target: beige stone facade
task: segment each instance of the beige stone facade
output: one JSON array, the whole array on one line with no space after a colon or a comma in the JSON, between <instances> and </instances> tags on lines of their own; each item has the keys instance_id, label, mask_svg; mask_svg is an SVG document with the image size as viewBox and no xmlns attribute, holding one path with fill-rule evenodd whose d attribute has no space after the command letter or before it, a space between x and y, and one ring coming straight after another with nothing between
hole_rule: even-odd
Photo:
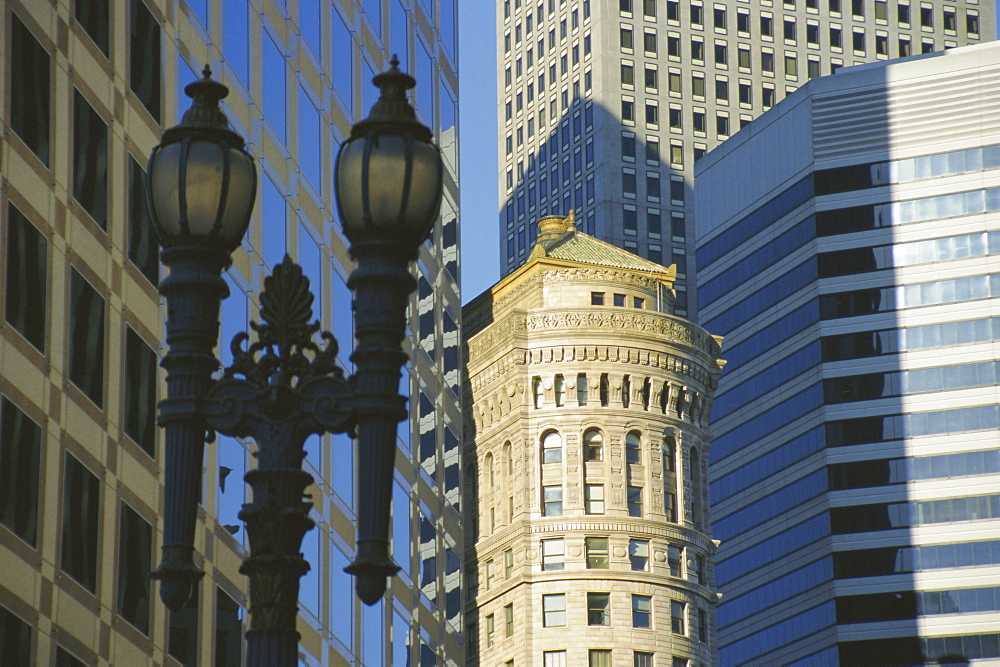
<instances>
[{"instance_id":1,"label":"beige stone facade","mask_svg":"<svg viewBox=\"0 0 1000 667\"><path fill-rule=\"evenodd\" d=\"M543 218L536 246L527 264L466 306L464 317L467 348L465 478L468 505L467 572L470 582L467 622L471 665L695 666L713 664L713 544L708 533L706 466L710 435L705 428L721 366L719 341L692 323L671 314L674 272L576 231L572 216Z\"/></svg>"}]
</instances>

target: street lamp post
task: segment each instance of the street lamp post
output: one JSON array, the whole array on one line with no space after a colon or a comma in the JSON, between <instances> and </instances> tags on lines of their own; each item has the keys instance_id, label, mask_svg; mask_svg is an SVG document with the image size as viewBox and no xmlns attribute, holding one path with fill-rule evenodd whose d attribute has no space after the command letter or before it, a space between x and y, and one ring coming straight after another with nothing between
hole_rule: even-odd
<instances>
[{"instance_id":1,"label":"street lamp post","mask_svg":"<svg viewBox=\"0 0 1000 667\"><path fill-rule=\"evenodd\" d=\"M299 579L310 568L299 552L304 534L314 526L303 493L313 478L301 468L304 440L314 433L355 431L358 447L358 551L347 571L355 576L358 595L369 606L383 595L387 578L399 570L387 551L396 424L407 416L404 397L398 395L407 298L416 286L408 268L435 223L442 194L442 162L429 130L418 122L405 94L416 82L400 70L394 57L390 70L373 78L381 93L368 118L356 124L337 158L335 177L339 212L356 266L347 283L355 295L355 374L347 379L336 365L337 342L312 319L312 293L300 267L287 256L265 280L260 299L262 323L251 322L258 341L241 332L232 342L233 362L216 381L212 376L220 365L214 354L221 300L229 294L221 275L247 229L256 191L256 170L242 138L231 130L217 103L229 92L205 67L204 77L184 89L195 101L178 126L167 130L150 157L146 196L169 274L159 285L167 303L167 398L160 402L158 423L165 429L165 500L163 557L153 576L161 581L160 597L171 610L185 605L202 573L192 561L204 444L214 432L256 440L258 465L245 476L254 493L239 515L246 523L251 549L240 570L250 578L251 629L247 632L249 665L296 665L299 635L295 629Z\"/></svg>"}]
</instances>

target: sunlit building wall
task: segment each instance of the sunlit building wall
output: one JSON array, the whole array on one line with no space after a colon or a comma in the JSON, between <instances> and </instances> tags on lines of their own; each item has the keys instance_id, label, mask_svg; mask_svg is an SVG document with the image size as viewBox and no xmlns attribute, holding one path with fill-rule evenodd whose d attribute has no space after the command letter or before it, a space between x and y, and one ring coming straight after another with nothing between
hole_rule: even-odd
<instances>
[{"instance_id":1,"label":"sunlit building wall","mask_svg":"<svg viewBox=\"0 0 1000 667\"><path fill-rule=\"evenodd\" d=\"M695 270L693 174L695 161L809 80L845 66L987 41L995 37L994 3L989 0L751 0L497 0L496 5L497 50L499 238L502 275L510 273L526 260L533 246L537 217L574 211L581 230L658 263L677 265L677 313L697 319L693 280Z\"/></svg>"},{"instance_id":2,"label":"sunlit building wall","mask_svg":"<svg viewBox=\"0 0 1000 667\"><path fill-rule=\"evenodd\" d=\"M578 232L572 217L546 217L530 261L464 308L468 363L465 465L469 595L466 617L470 666L706 667L714 663L714 607L716 600L712 571L714 544L708 531L707 461L711 437L706 427L720 368L718 341L696 325L672 314L674 271Z\"/></svg>"},{"instance_id":3,"label":"sunlit building wall","mask_svg":"<svg viewBox=\"0 0 1000 667\"><path fill-rule=\"evenodd\" d=\"M1000 215L999 47L987 44L850 69L810 83L700 162L697 176L699 293L705 325L726 336L728 362L714 407L712 429L717 435L709 465L714 536L721 541L716 567L720 665L995 664L1000 657L1000 419L997 400Z\"/></svg>"},{"instance_id":4,"label":"sunlit building wall","mask_svg":"<svg viewBox=\"0 0 1000 667\"><path fill-rule=\"evenodd\" d=\"M355 498L353 445L346 435L312 439L304 465L312 475L315 529L307 533L302 549L313 568L302 580L299 627L302 664L460 664L463 658L459 553L461 548L459 445L461 430L457 325L461 319L458 283L457 9L455 0L79 0L54 3L10 0L0 14L0 97L0 233L2 320L0 339L0 622L5 658L15 664L240 664L246 619L247 583L237 571L248 542L238 512L248 493L241 477L253 466L252 443L222 437L207 446L195 555L206 574L188 608L169 615L145 575L159 559L163 441L154 423L156 399L163 396L163 310L156 286L161 274L143 203L143 176L150 150L191 104L182 91L207 65L230 90L224 110L258 161L259 193L249 231L225 275L232 296L224 302L219 357L228 364L230 339L258 317L257 296L269 271L287 252L302 265L315 293L314 314L340 341L340 360L349 371L352 345L351 295L345 283L351 264L334 205L332 169L337 147L378 96L370 78L387 67L392 53L419 82L412 98L422 122L432 128L443 153L447 172L441 220L413 269L420 287L412 299L408 363L400 390L411 395L410 420L399 426L393 517L393 555L403 569L376 607L361 606L343 569L353 553Z\"/></svg>"}]
</instances>

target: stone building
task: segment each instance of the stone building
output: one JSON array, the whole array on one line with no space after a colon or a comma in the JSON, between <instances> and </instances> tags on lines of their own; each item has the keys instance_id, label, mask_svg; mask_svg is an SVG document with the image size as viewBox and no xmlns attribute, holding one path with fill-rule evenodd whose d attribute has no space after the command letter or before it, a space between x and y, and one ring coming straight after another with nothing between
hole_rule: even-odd
<instances>
[{"instance_id":1,"label":"stone building","mask_svg":"<svg viewBox=\"0 0 1000 667\"><path fill-rule=\"evenodd\" d=\"M469 600L466 612L470 664L563 666L572 664L694 667L713 663L714 593L711 559L714 547L708 531L706 467L710 435L705 428L721 367L719 341L694 324L672 314L674 268L665 268L578 231L572 215L542 218L533 253L522 267L467 305L463 314L467 350L465 476Z\"/></svg>"}]
</instances>

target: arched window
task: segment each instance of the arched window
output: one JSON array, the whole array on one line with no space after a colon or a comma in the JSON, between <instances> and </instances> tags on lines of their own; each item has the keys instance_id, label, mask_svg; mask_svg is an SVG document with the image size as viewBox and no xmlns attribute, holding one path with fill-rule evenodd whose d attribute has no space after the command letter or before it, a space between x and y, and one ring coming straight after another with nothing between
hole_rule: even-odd
<instances>
[{"instance_id":1,"label":"arched window","mask_svg":"<svg viewBox=\"0 0 1000 667\"><path fill-rule=\"evenodd\" d=\"M566 392L564 376L561 374L557 374L554 381L555 397L555 403L557 407L561 407L565 405L565 396Z\"/></svg>"},{"instance_id":2,"label":"arched window","mask_svg":"<svg viewBox=\"0 0 1000 667\"><path fill-rule=\"evenodd\" d=\"M511 444L508 440L503 447L503 465L505 465L506 474L508 479L507 480L508 484L512 481L513 471L513 460Z\"/></svg>"},{"instance_id":3,"label":"arched window","mask_svg":"<svg viewBox=\"0 0 1000 667\"><path fill-rule=\"evenodd\" d=\"M631 431L626 435L625 444L625 458L627 463L641 463L641 438L639 432L635 431Z\"/></svg>"},{"instance_id":4,"label":"arched window","mask_svg":"<svg viewBox=\"0 0 1000 667\"><path fill-rule=\"evenodd\" d=\"M487 453L485 460L485 464L487 475L487 487L489 491L495 488L495 473L494 458L492 453Z\"/></svg>"},{"instance_id":5,"label":"arched window","mask_svg":"<svg viewBox=\"0 0 1000 667\"><path fill-rule=\"evenodd\" d=\"M603 435L598 429L590 429L584 433L583 439L584 453L584 461L603 461Z\"/></svg>"},{"instance_id":6,"label":"arched window","mask_svg":"<svg viewBox=\"0 0 1000 667\"><path fill-rule=\"evenodd\" d=\"M663 441L663 462L664 472L675 472L676 468L676 441L674 437L670 436L666 436Z\"/></svg>"},{"instance_id":7,"label":"arched window","mask_svg":"<svg viewBox=\"0 0 1000 667\"><path fill-rule=\"evenodd\" d=\"M562 462L562 439L560 434L555 431L550 431L545 433L542 439L542 451L543 455L542 459L543 463Z\"/></svg>"},{"instance_id":8,"label":"arched window","mask_svg":"<svg viewBox=\"0 0 1000 667\"><path fill-rule=\"evenodd\" d=\"M544 400L544 390L541 379L540 377L534 377L532 381L532 392L535 408L541 408Z\"/></svg>"}]
</instances>

